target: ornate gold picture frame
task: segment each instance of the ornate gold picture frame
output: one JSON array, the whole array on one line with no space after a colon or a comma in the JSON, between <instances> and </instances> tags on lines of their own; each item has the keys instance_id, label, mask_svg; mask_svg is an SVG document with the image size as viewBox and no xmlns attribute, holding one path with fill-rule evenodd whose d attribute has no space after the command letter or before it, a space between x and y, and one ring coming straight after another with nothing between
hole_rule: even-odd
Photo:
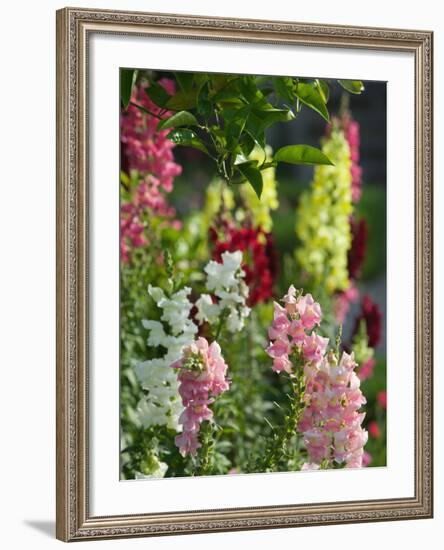
<instances>
[{"instance_id":1,"label":"ornate gold picture frame","mask_svg":"<svg viewBox=\"0 0 444 550\"><path fill-rule=\"evenodd\" d=\"M433 32L405 30L233 19L66 8L57 12L57 472L57 538L63 541L291 527L359 522L428 518L433 515L432 374L432 264L433 260L432 219L432 86ZM90 511L89 484L89 342L95 336L89 333L88 318L89 305L88 276L89 233L88 222L95 212L88 200L89 171L88 140L88 42L93 33L114 35L162 37L181 40L199 40L355 49L410 53L414 56L415 70L414 105L406 106L414 110L415 132L414 140L415 188L414 226L415 240L415 284L414 309L410 314L415 317L414 398L414 497L250 507L151 513L132 515L93 516Z\"/></svg>"}]
</instances>

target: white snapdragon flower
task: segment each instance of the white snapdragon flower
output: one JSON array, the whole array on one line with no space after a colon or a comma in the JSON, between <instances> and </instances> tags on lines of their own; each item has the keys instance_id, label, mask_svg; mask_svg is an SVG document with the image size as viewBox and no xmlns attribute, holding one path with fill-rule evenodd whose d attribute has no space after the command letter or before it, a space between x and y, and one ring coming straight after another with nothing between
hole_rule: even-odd
<instances>
[{"instance_id":1,"label":"white snapdragon flower","mask_svg":"<svg viewBox=\"0 0 444 550\"><path fill-rule=\"evenodd\" d=\"M161 288L157 287L153 287L150 283L148 286L148 292L153 299L156 303L156 304L162 299L165 297L164 291Z\"/></svg>"},{"instance_id":2,"label":"white snapdragon flower","mask_svg":"<svg viewBox=\"0 0 444 550\"><path fill-rule=\"evenodd\" d=\"M179 432L180 428L178 421L183 408L178 391L177 373L169 366L181 357L182 347L193 342L198 330L196 326L189 318L192 305L187 296L192 291L188 287L176 292L169 299L161 289L150 285L147 290L162 311L161 321L151 320L143 320L142 324L149 332L147 340L148 346L155 347L161 346L166 349L166 353L161 357L156 358L138 363L135 367L135 371L142 388L148 392L138 403L136 412L140 421L145 428L155 425L165 425Z\"/></svg>"},{"instance_id":3,"label":"white snapdragon flower","mask_svg":"<svg viewBox=\"0 0 444 550\"><path fill-rule=\"evenodd\" d=\"M147 340L147 344L153 347L162 346L166 347L168 336L165 332L162 322L151 320L142 320L142 326L146 329L150 331Z\"/></svg>"},{"instance_id":4,"label":"white snapdragon flower","mask_svg":"<svg viewBox=\"0 0 444 550\"><path fill-rule=\"evenodd\" d=\"M211 298L208 294L203 294L196 303L198 311L196 318L200 323L207 322L214 324L223 312L228 312L226 324L228 330L233 333L238 332L244 327L246 317L248 317L250 310L246 305L246 301L248 297L248 288L243 279L246 273L241 269L242 259L242 252L240 250L233 252L225 252L221 255L222 263L210 261L204 269L207 276L206 288L218 298L218 302L214 304Z\"/></svg>"},{"instance_id":5,"label":"white snapdragon flower","mask_svg":"<svg viewBox=\"0 0 444 550\"><path fill-rule=\"evenodd\" d=\"M240 250L233 252L225 252L221 255L222 263L219 263L215 261L210 261L204 269L207 275L207 281L206 286L209 291L212 291L223 288L230 288L235 287L238 283L237 277L239 270L243 275L243 271L240 269L242 261L242 252Z\"/></svg>"},{"instance_id":6,"label":"white snapdragon flower","mask_svg":"<svg viewBox=\"0 0 444 550\"><path fill-rule=\"evenodd\" d=\"M168 403L162 406L157 404L151 399L142 397L137 405L136 412L139 420L142 424L144 428L157 425L166 425L168 421L168 417L169 407Z\"/></svg>"},{"instance_id":7,"label":"white snapdragon flower","mask_svg":"<svg viewBox=\"0 0 444 550\"><path fill-rule=\"evenodd\" d=\"M227 318L227 329L233 333L241 331L245 325L245 319L250 312L250 308L245 308L239 312L235 309L231 310Z\"/></svg>"},{"instance_id":8,"label":"white snapdragon flower","mask_svg":"<svg viewBox=\"0 0 444 550\"><path fill-rule=\"evenodd\" d=\"M178 335L183 330L183 326L189 318L189 316L192 306L191 302L188 300L187 295L191 292L190 288L186 287L171 296L171 298L163 297L157 303L158 307L162 309L163 313L161 319L169 324L174 335Z\"/></svg>"},{"instance_id":9,"label":"white snapdragon flower","mask_svg":"<svg viewBox=\"0 0 444 550\"><path fill-rule=\"evenodd\" d=\"M216 322L220 314L220 308L218 304L213 303L211 296L208 294L202 294L196 302L197 311L196 318L200 323L207 321L211 324Z\"/></svg>"},{"instance_id":10,"label":"white snapdragon flower","mask_svg":"<svg viewBox=\"0 0 444 550\"><path fill-rule=\"evenodd\" d=\"M232 290L227 292L227 291L220 289L215 290L215 295L220 299L219 302L222 308L225 307L236 307L237 304L241 304L245 302L245 297L238 293L238 289Z\"/></svg>"}]
</instances>

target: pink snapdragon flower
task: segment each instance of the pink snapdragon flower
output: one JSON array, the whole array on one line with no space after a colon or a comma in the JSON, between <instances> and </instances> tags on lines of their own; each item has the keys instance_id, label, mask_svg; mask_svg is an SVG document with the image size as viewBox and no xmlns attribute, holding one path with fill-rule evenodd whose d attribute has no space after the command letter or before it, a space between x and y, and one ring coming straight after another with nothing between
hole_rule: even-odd
<instances>
[{"instance_id":1,"label":"pink snapdragon flower","mask_svg":"<svg viewBox=\"0 0 444 550\"><path fill-rule=\"evenodd\" d=\"M339 324L344 324L347 315L349 311L350 307L352 303L356 303L359 298L359 290L354 286L353 281L350 281L349 288L344 291L339 292L335 297L333 306L336 319Z\"/></svg>"},{"instance_id":2,"label":"pink snapdragon flower","mask_svg":"<svg viewBox=\"0 0 444 550\"><path fill-rule=\"evenodd\" d=\"M360 126L358 122L353 119L349 111L345 111L341 117L333 117L332 123L328 124L326 130L327 136L330 134L334 125L338 125L343 131L349 147L350 153L350 172L352 181L351 186L352 201L356 203L360 200L362 189L362 168L359 163L360 161Z\"/></svg>"},{"instance_id":3,"label":"pink snapdragon flower","mask_svg":"<svg viewBox=\"0 0 444 550\"><path fill-rule=\"evenodd\" d=\"M359 371L359 377L362 381L372 377L374 369L376 362L374 358L375 357L370 357L364 362L363 362Z\"/></svg>"},{"instance_id":4,"label":"pink snapdragon flower","mask_svg":"<svg viewBox=\"0 0 444 550\"><path fill-rule=\"evenodd\" d=\"M295 286L291 285L288 290L286 295L282 298L282 300L285 304L285 308L288 314L292 314L296 313L296 305L297 301L296 296L296 291Z\"/></svg>"},{"instance_id":5,"label":"pink snapdragon flower","mask_svg":"<svg viewBox=\"0 0 444 550\"><path fill-rule=\"evenodd\" d=\"M322 316L321 307L310 294L304 295L297 295L295 287L291 284L286 295L282 298L283 306L276 302L274 304L274 320L267 333L271 341L265 352L273 359L273 371L291 373L292 367L290 357L291 353L302 353L306 361L315 363L321 360L329 340L321 337L313 332L310 334L306 333L320 323Z\"/></svg>"},{"instance_id":6,"label":"pink snapdragon flower","mask_svg":"<svg viewBox=\"0 0 444 550\"><path fill-rule=\"evenodd\" d=\"M329 340L314 333L309 334L311 335L305 337L302 347L302 349L305 360L311 363L319 363L322 359L325 353Z\"/></svg>"},{"instance_id":7,"label":"pink snapdragon flower","mask_svg":"<svg viewBox=\"0 0 444 550\"><path fill-rule=\"evenodd\" d=\"M121 205L120 224L120 254L122 262L128 262L130 258L130 252L131 248L145 246L148 242L144 234L145 227L140 218L140 213L137 207L131 203L127 203Z\"/></svg>"},{"instance_id":8,"label":"pink snapdragon flower","mask_svg":"<svg viewBox=\"0 0 444 550\"><path fill-rule=\"evenodd\" d=\"M313 329L315 325L319 325L322 317L322 312L319 303L315 302L310 293L306 295L301 297L297 300L296 307L297 312L299 313L300 319L305 330L309 330Z\"/></svg>"},{"instance_id":9,"label":"pink snapdragon flower","mask_svg":"<svg viewBox=\"0 0 444 550\"><path fill-rule=\"evenodd\" d=\"M305 390L302 397L305 405L296 427L302 433L308 456L308 461L302 469L316 469L325 461L334 461L340 464L345 463L346 467L361 467L364 454L363 448L368 438L367 432L361 427L365 414L359 410L367 402L360 389L360 380L355 371L357 364L354 359L354 355L343 352L340 361L333 351L327 352L329 340L314 332L314 327L322 322L321 307L310 294L304 296L297 293L292 285L283 299L284 306L274 303L274 318L268 334L271 341L265 352L273 359L273 370L278 373L285 372L295 374L295 369L300 368L303 373ZM299 363L293 365L292 359Z\"/></svg>"},{"instance_id":10,"label":"pink snapdragon flower","mask_svg":"<svg viewBox=\"0 0 444 550\"><path fill-rule=\"evenodd\" d=\"M183 456L190 454L194 456L201 445L198 438L201 423L205 420L210 421L213 417L213 412L209 407L217 396L229 389L229 382L226 377L228 367L222 356L219 344L214 341L210 346L205 338L199 337L194 343L183 348L181 359L172 364L171 367L178 369L179 393L182 399L182 403L185 408L179 419L183 429L182 433L175 438L175 442Z\"/></svg>"},{"instance_id":11,"label":"pink snapdragon flower","mask_svg":"<svg viewBox=\"0 0 444 550\"><path fill-rule=\"evenodd\" d=\"M320 463L325 459L333 459L338 463L345 463L347 467L362 467L363 448L368 438L368 434L361 426L365 414L358 411L366 400L360 389L360 382L355 372L356 364L353 356L343 352L339 363L334 352L329 352L317 367L306 370L306 388L304 399L306 405L298 426L299 430L303 432L305 442L310 462Z\"/></svg>"},{"instance_id":12,"label":"pink snapdragon flower","mask_svg":"<svg viewBox=\"0 0 444 550\"><path fill-rule=\"evenodd\" d=\"M346 113L342 119L345 137L348 143L350 151L351 166L350 169L352 180L352 185L351 189L353 202L358 202L361 196L362 190L362 169L359 164L360 158L360 126L358 122L352 119L350 113Z\"/></svg>"},{"instance_id":13,"label":"pink snapdragon flower","mask_svg":"<svg viewBox=\"0 0 444 550\"><path fill-rule=\"evenodd\" d=\"M301 471L319 470L320 469L320 465L315 463L304 463L301 467Z\"/></svg>"},{"instance_id":14,"label":"pink snapdragon flower","mask_svg":"<svg viewBox=\"0 0 444 550\"><path fill-rule=\"evenodd\" d=\"M369 452L365 451L364 451L362 459L362 467L367 467L372 461L372 456Z\"/></svg>"},{"instance_id":15,"label":"pink snapdragon flower","mask_svg":"<svg viewBox=\"0 0 444 550\"><path fill-rule=\"evenodd\" d=\"M325 459L329 457L331 444L332 444L332 437L330 433L318 428L314 428L305 432L304 433L304 440L310 459L312 463L320 464Z\"/></svg>"}]
</instances>

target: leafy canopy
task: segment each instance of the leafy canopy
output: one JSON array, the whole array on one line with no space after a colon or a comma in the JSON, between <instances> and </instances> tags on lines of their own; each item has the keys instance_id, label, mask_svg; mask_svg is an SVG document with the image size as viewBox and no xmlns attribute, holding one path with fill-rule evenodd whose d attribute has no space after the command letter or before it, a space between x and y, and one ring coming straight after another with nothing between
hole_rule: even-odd
<instances>
[{"instance_id":1,"label":"leafy canopy","mask_svg":"<svg viewBox=\"0 0 444 550\"><path fill-rule=\"evenodd\" d=\"M281 162L308 165L328 165L332 162L320 149L304 144L289 144L276 151L272 159L267 161L264 150L263 163L248 158L255 145L264 149L266 142L266 130L275 124L288 122L296 119L303 106L310 108L328 122L329 116L327 105L330 94L330 82L320 79L304 79L293 77L261 77L249 75L212 74L198 73L174 73L178 86L176 93L171 96L156 80L151 80L145 90L150 99L162 110L159 116L158 130L170 129L168 136L176 145L196 148L211 157L215 163L218 175L230 185L249 182L260 199L263 186L262 171ZM131 102L131 91L137 79L137 70L122 69L121 74L121 98L123 109L131 104L143 110L141 106ZM349 93L358 94L365 90L361 81L338 80L341 87ZM162 117L168 112L173 113L166 118Z\"/></svg>"}]
</instances>

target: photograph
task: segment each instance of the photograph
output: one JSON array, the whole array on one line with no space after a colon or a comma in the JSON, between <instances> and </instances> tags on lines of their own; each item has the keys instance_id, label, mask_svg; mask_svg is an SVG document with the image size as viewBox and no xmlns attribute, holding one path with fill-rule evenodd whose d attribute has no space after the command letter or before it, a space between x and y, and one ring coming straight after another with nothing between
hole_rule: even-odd
<instances>
[{"instance_id":1,"label":"photograph","mask_svg":"<svg viewBox=\"0 0 444 550\"><path fill-rule=\"evenodd\" d=\"M263 474L320 470L386 467L387 371L400 366L386 363L387 269L387 83L383 81L340 80L319 76L233 74L169 71L147 67L120 67L120 73L120 178L116 173L120 206L120 481L196 476Z\"/></svg>"},{"instance_id":2,"label":"photograph","mask_svg":"<svg viewBox=\"0 0 444 550\"><path fill-rule=\"evenodd\" d=\"M222 2L166 0L73 2L74 6L53 1L5 3L2 32L4 177L2 301L5 379L2 383L2 540L4 549L52 550L72 541L87 544L88 550L145 549L165 550L304 549L376 550L376 546L417 550L443 533L444 505L440 464L444 464L444 401L434 391L444 385L435 336L444 331L444 292L438 283L444 276L444 217L438 214L444 199L443 170L444 110L437 100L444 52L444 20L431 0L409 9L374 0L370 9L357 2ZM28 311L38 317L29 329Z\"/></svg>"}]
</instances>

